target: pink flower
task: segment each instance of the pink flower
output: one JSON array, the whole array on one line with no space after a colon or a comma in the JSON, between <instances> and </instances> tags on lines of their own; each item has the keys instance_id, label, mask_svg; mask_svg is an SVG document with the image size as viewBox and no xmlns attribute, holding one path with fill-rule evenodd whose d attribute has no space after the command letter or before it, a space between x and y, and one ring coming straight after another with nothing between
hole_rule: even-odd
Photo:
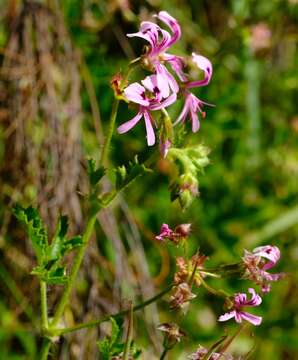
<instances>
[{"instance_id":1,"label":"pink flower","mask_svg":"<svg viewBox=\"0 0 298 360\"><path fill-rule=\"evenodd\" d=\"M202 118L205 118L206 113L202 110L202 106L207 103L205 103L199 99L193 94L187 91L185 93L185 101L183 109L178 118L174 124L174 126L181 122L185 122L186 119L189 115L192 123L192 132L195 132L194 133L198 131L200 127L200 123L198 117L198 112L200 112L202 116Z\"/></svg>"},{"instance_id":2,"label":"pink flower","mask_svg":"<svg viewBox=\"0 0 298 360\"><path fill-rule=\"evenodd\" d=\"M160 241L169 240L177 244L182 240L186 239L189 235L191 231L191 224L181 224L177 226L176 226L174 230L170 229L168 225L164 223L161 227L160 234L155 237L155 239Z\"/></svg>"},{"instance_id":3,"label":"pink flower","mask_svg":"<svg viewBox=\"0 0 298 360\"><path fill-rule=\"evenodd\" d=\"M185 122L186 118L189 116L191 120L192 124L192 130L194 133L198 131L200 127L200 123L198 117L198 113L199 111L204 119L206 114L202 109L203 105L207 105L212 106L212 105L205 102L196 97L196 96L187 90L186 89L184 93L185 99L184 107L178 118L174 124L175 125L181 122ZM192 59L198 68L204 72L204 79L195 81L191 81L185 82L184 86L187 89L204 86L208 85L212 76L212 65L210 61L206 58L200 55L192 53Z\"/></svg>"},{"instance_id":4,"label":"pink flower","mask_svg":"<svg viewBox=\"0 0 298 360\"><path fill-rule=\"evenodd\" d=\"M131 129L144 117L146 129L148 146L151 146L155 144L155 136L153 128L154 121L151 115L150 111L159 110L168 106L175 102L177 97L175 93L165 96L162 92L158 86L157 81L156 75L151 75L142 80L142 85L136 82L131 84L124 89L124 94L128 100L139 105L139 111L135 117L121 125L118 129L118 133L122 134L125 133Z\"/></svg>"},{"instance_id":5,"label":"pink flower","mask_svg":"<svg viewBox=\"0 0 298 360\"><path fill-rule=\"evenodd\" d=\"M183 58L178 56L167 53L166 52L170 47L180 39L181 35L181 31L180 26L175 18L174 18L165 11L160 11L156 17L169 27L172 33L172 34L158 26L157 24L147 21L141 23L139 32L126 35L129 37L140 37L146 40L150 45L148 50L143 59L143 63L148 67L156 72L158 84L163 94L169 93L169 89L177 93L179 91L179 87L175 79L165 66L164 63L169 63L173 70L178 75L181 80L186 80L183 70L184 63Z\"/></svg>"},{"instance_id":6,"label":"pink flower","mask_svg":"<svg viewBox=\"0 0 298 360\"><path fill-rule=\"evenodd\" d=\"M280 256L280 250L275 246L267 245L255 248L252 252L245 250L243 260L245 267L245 272L244 277L255 282L256 284L261 285L262 292L269 292L271 287L269 282L276 281L280 279L285 275L282 273L272 274L267 271L276 265L279 260Z\"/></svg>"},{"instance_id":7,"label":"pink flower","mask_svg":"<svg viewBox=\"0 0 298 360\"><path fill-rule=\"evenodd\" d=\"M237 323L241 323L242 319L248 321L256 326L260 325L262 321L262 317L257 316L243 311L243 307L253 307L257 306L261 304L262 300L260 296L256 294L255 290L252 288L247 289L251 295L251 299L247 301L247 297L245 293L238 293L234 295L233 304L233 310L224 314L219 317L218 321L226 321L234 317Z\"/></svg>"},{"instance_id":8,"label":"pink flower","mask_svg":"<svg viewBox=\"0 0 298 360\"><path fill-rule=\"evenodd\" d=\"M155 237L156 240L163 241L168 238L171 238L172 234L173 236L174 231L170 229L170 228L167 223L166 225L164 222L161 227L160 234L156 236Z\"/></svg>"},{"instance_id":9,"label":"pink flower","mask_svg":"<svg viewBox=\"0 0 298 360\"><path fill-rule=\"evenodd\" d=\"M188 359L193 360L201 360L206 359L206 355L208 354L208 349L205 348L200 345L196 352L195 352L188 356ZM212 352L208 357L209 360L217 360L221 359L226 360L233 360L233 358L230 354L222 353Z\"/></svg>"}]
</instances>

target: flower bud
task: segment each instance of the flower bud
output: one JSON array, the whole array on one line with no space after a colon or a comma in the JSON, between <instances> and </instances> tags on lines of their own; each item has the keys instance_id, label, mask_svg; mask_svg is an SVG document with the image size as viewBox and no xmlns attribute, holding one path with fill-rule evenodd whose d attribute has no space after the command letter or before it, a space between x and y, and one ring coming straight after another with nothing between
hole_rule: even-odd
<instances>
[{"instance_id":1,"label":"flower bud","mask_svg":"<svg viewBox=\"0 0 298 360\"><path fill-rule=\"evenodd\" d=\"M181 224L176 227L174 231L182 237L188 237L191 231L191 224L189 223L185 224Z\"/></svg>"},{"instance_id":2,"label":"flower bud","mask_svg":"<svg viewBox=\"0 0 298 360\"><path fill-rule=\"evenodd\" d=\"M173 323L163 323L158 326L158 329L164 332L165 334L164 343L164 347L168 349L170 349L175 346L177 342L180 342L181 338L186 336L185 332L180 329L177 324Z\"/></svg>"}]
</instances>

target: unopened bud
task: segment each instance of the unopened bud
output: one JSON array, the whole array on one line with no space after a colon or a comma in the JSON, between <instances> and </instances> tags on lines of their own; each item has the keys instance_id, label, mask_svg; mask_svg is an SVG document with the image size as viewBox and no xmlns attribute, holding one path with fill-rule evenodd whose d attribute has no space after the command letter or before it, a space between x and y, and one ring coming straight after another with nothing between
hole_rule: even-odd
<instances>
[{"instance_id":1,"label":"unopened bud","mask_svg":"<svg viewBox=\"0 0 298 360\"><path fill-rule=\"evenodd\" d=\"M191 232L191 224L189 223L187 224L182 224L178 225L175 229L175 233L179 234L182 237L188 237Z\"/></svg>"}]
</instances>

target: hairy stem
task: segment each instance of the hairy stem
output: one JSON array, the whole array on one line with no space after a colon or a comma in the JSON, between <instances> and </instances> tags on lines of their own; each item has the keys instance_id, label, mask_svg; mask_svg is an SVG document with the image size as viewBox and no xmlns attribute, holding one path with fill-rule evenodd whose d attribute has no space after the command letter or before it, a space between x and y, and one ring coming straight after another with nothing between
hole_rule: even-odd
<instances>
[{"instance_id":1,"label":"hairy stem","mask_svg":"<svg viewBox=\"0 0 298 360\"><path fill-rule=\"evenodd\" d=\"M47 303L47 287L45 282L41 280L40 283L40 287L41 305L41 313L42 327L43 329L47 329L48 327L48 322Z\"/></svg>"},{"instance_id":2,"label":"hairy stem","mask_svg":"<svg viewBox=\"0 0 298 360\"><path fill-rule=\"evenodd\" d=\"M113 104L110 119L109 127L107 135L105 139L104 145L102 151L100 160L100 164L103 165L106 163L108 153L110 146L111 141L115 126L116 119L119 103L119 99L115 98Z\"/></svg>"},{"instance_id":3,"label":"hairy stem","mask_svg":"<svg viewBox=\"0 0 298 360\"><path fill-rule=\"evenodd\" d=\"M124 310L113 314L107 315L99 319L84 323L76 325L75 326L63 329L51 329L54 334L57 335L61 335L69 333L86 328L88 328L96 326L104 322L108 321L111 317L115 318L124 316L130 313L130 309L127 310ZM171 290L173 286L173 284L172 284L159 293L145 301L133 307L132 310L134 312L144 308L152 303L153 303L159 299Z\"/></svg>"}]
</instances>

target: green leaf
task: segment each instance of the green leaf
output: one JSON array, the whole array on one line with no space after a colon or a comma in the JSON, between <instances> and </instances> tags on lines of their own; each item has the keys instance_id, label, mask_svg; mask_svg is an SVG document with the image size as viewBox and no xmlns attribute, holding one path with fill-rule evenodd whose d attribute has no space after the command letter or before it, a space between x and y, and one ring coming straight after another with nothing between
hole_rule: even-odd
<instances>
[{"instance_id":1,"label":"green leaf","mask_svg":"<svg viewBox=\"0 0 298 360\"><path fill-rule=\"evenodd\" d=\"M13 208L13 212L15 216L20 222L24 227L31 241L39 264L41 264L44 260L48 245L48 241L47 232L44 226L41 218L37 210L31 206L24 208L18 204Z\"/></svg>"},{"instance_id":2,"label":"green leaf","mask_svg":"<svg viewBox=\"0 0 298 360\"><path fill-rule=\"evenodd\" d=\"M82 246L82 240L81 236L76 236L68 240L66 236L68 228L68 218L65 216L60 216L57 226L57 228L51 244L48 248L47 255L47 262L59 260L67 253L71 251L75 248Z\"/></svg>"},{"instance_id":3,"label":"green leaf","mask_svg":"<svg viewBox=\"0 0 298 360\"><path fill-rule=\"evenodd\" d=\"M98 183L105 174L106 171L104 167L101 166L97 168L96 165L96 163L94 159L89 159L87 165L87 171L89 179L91 186L94 186L98 184Z\"/></svg>"},{"instance_id":4,"label":"green leaf","mask_svg":"<svg viewBox=\"0 0 298 360\"><path fill-rule=\"evenodd\" d=\"M66 271L64 266L59 266L56 262L53 267L49 270L46 270L45 267L41 266L35 267L31 272L32 275L36 275L37 276L48 284L57 285L61 285L65 284L68 280L68 278L65 274Z\"/></svg>"},{"instance_id":5,"label":"green leaf","mask_svg":"<svg viewBox=\"0 0 298 360\"><path fill-rule=\"evenodd\" d=\"M54 237L53 238L52 243L49 247L47 255L50 260L59 259L57 258L61 257L61 251L64 243L68 228L68 220L67 216L60 216L55 233Z\"/></svg>"},{"instance_id":6,"label":"green leaf","mask_svg":"<svg viewBox=\"0 0 298 360\"><path fill-rule=\"evenodd\" d=\"M98 341L97 343L99 350L100 351L102 360L109 360L110 354L110 343L108 338L106 336L102 341Z\"/></svg>"},{"instance_id":7,"label":"green leaf","mask_svg":"<svg viewBox=\"0 0 298 360\"><path fill-rule=\"evenodd\" d=\"M62 244L62 247L61 252L62 256L78 247L82 246L83 242L82 237L80 236L76 236L66 241Z\"/></svg>"},{"instance_id":8,"label":"green leaf","mask_svg":"<svg viewBox=\"0 0 298 360\"><path fill-rule=\"evenodd\" d=\"M112 328L110 342L111 347L115 344L118 339L118 338L120 334L120 328L117 323L115 319L111 317L110 320L112 324Z\"/></svg>"},{"instance_id":9,"label":"green leaf","mask_svg":"<svg viewBox=\"0 0 298 360\"><path fill-rule=\"evenodd\" d=\"M54 285L60 285L64 284L68 281L68 277L64 274L66 273L65 267L61 266L46 272L45 276L43 279L46 283Z\"/></svg>"}]
</instances>

